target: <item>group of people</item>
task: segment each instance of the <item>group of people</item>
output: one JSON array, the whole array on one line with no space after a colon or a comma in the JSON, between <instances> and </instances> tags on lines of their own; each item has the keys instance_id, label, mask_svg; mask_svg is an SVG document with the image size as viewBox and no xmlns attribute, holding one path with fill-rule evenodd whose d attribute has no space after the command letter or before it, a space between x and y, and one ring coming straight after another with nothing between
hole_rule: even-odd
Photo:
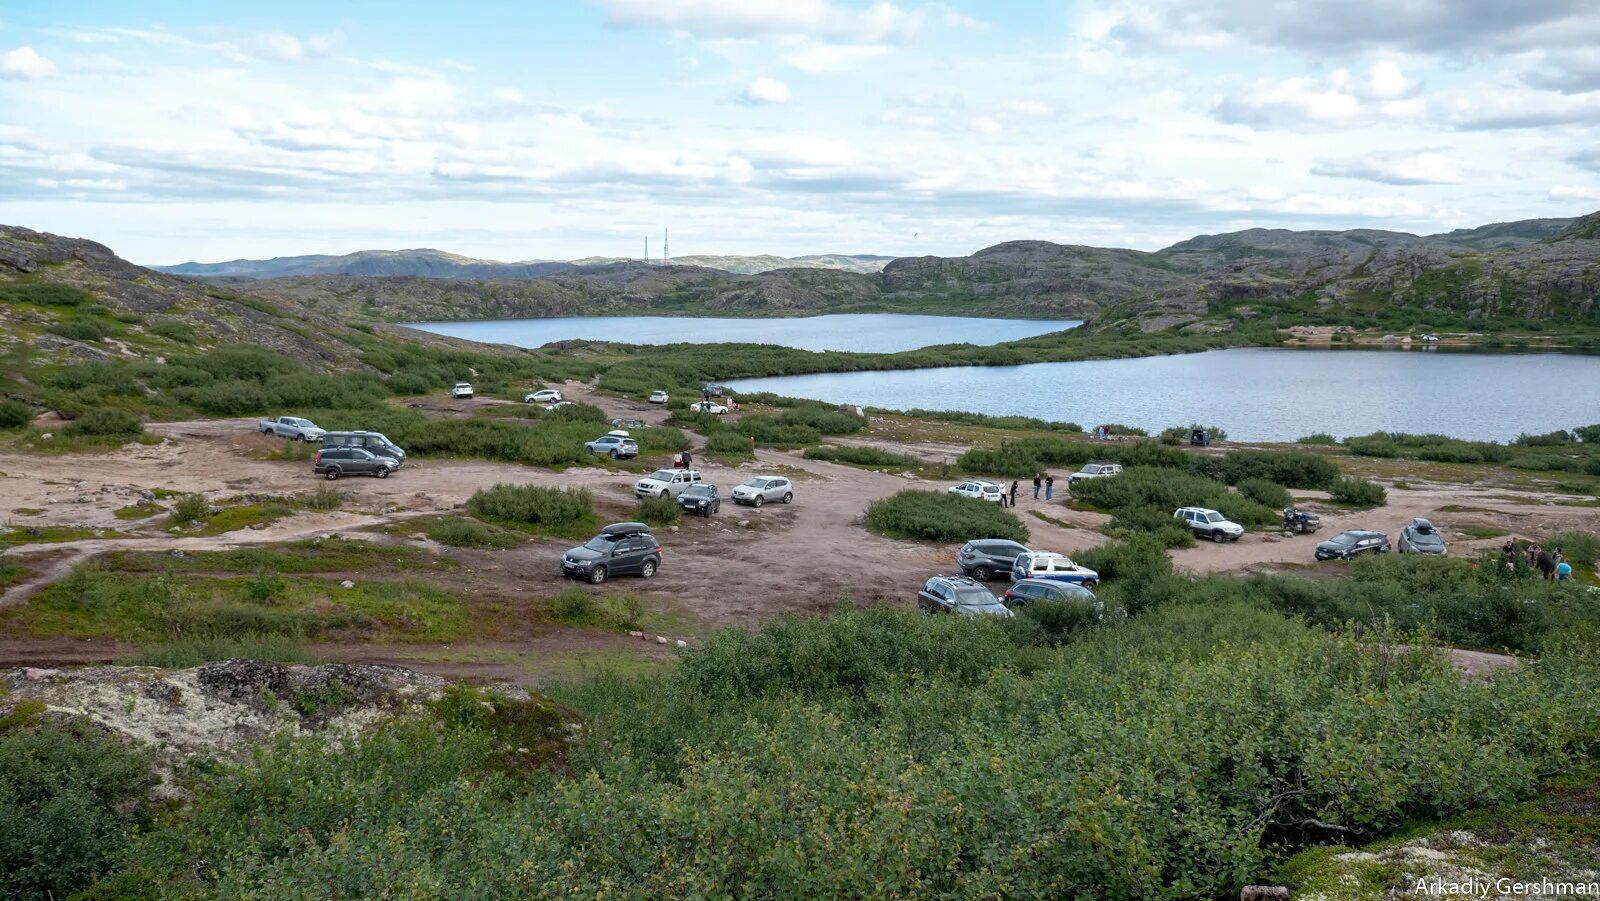
<instances>
[{"instance_id":1,"label":"group of people","mask_svg":"<svg viewBox=\"0 0 1600 901\"><path fill-rule=\"evenodd\" d=\"M1034 498L1039 499L1043 489L1043 499L1048 501L1053 499L1053 491L1054 479L1052 474L1038 474L1033 479ZM1013 481L1010 485L1008 490L1002 485L1000 503L1002 507L1015 507L1019 490L1019 482Z\"/></svg>"},{"instance_id":2,"label":"group of people","mask_svg":"<svg viewBox=\"0 0 1600 901\"><path fill-rule=\"evenodd\" d=\"M1552 551L1542 548L1538 543L1530 543L1519 551L1515 538L1508 540L1503 549L1508 569L1515 569L1520 561L1530 570L1538 572L1543 579L1562 581L1570 580L1572 576L1572 566L1563 556L1562 549L1558 547Z\"/></svg>"}]
</instances>

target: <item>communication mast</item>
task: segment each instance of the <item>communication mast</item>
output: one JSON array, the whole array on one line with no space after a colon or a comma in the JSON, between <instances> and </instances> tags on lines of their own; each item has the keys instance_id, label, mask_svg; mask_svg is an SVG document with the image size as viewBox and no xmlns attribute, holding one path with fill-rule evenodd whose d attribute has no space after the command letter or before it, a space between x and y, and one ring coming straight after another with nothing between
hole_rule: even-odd
<instances>
[{"instance_id":1,"label":"communication mast","mask_svg":"<svg viewBox=\"0 0 1600 901\"><path fill-rule=\"evenodd\" d=\"M662 261L664 265L666 264L669 256L668 229L664 227L663 234L663 254Z\"/></svg>"},{"instance_id":2,"label":"communication mast","mask_svg":"<svg viewBox=\"0 0 1600 901\"><path fill-rule=\"evenodd\" d=\"M649 247L649 239L647 234L644 239L644 254L643 258L645 262L649 262L650 258Z\"/></svg>"}]
</instances>

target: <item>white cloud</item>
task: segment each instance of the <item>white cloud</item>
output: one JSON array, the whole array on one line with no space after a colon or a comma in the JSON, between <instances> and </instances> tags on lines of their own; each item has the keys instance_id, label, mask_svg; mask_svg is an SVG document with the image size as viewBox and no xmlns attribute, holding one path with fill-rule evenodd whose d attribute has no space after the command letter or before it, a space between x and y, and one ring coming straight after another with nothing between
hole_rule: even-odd
<instances>
[{"instance_id":1,"label":"white cloud","mask_svg":"<svg viewBox=\"0 0 1600 901\"><path fill-rule=\"evenodd\" d=\"M786 103L790 100L791 94L790 88L785 82L769 77L760 77L747 84L742 97L747 103L756 104L781 104Z\"/></svg>"},{"instance_id":2,"label":"white cloud","mask_svg":"<svg viewBox=\"0 0 1600 901\"><path fill-rule=\"evenodd\" d=\"M786 58L786 63L808 73L838 72L852 70L868 61L882 56L890 50L885 44L834 44L805 40L793 42Z\"/></svg>"},{"instance_id":3,"label":"white cloud","mask_svg":"<svg viewBox=\"0 0 1600 901\"><path fill-rule=\"evenodd\" d=\"M30 46L24 46L13 50L0 54L0 77L8 77L35 80L48 78L56 74L56 67L51 61L43 57Z\"/></svg>"},{"instance_id":4,"label":"white cloud","mask_svg":"<svg viewBox=\"0 0 1600 901\"><path fill-rule=\"evenodd\" d=\"M1357 158L1321 161L1310 169L1313 175L1361 180L1393 185L1436 185L1459 184L1466 180L1468 168L1464 162L1446 154L1434 151L1377 153Z\"/></svg>"},{"instance_id":5,"label":"white cloud","mask_svg":"<svg viewBox=\"0 0 1600 901\"><path fill-rule=\"evenodd\" d=\"M342 39L337 34L312 36L304 39L281 33L258 33L232 42L232 46L241 54L260 60L297 63L326 58L336 50Z\"/></svg>"},{"instance_id":6,"label":"white cloud","mask_svg":"<svg viewBox=\"0 0 1600 901\"><path fill-rule=\"evenodd\" d=\"M1372 64L1363 75L1341 68L1322 78L1299 77L1277 80L1259 80L1236 92L1223 95L1213 104L1212 113L1219 121L1262 128L1287 127L1310 124L1330 126L1348 124L1365 120L1398 119L1418 116L1423 110L1423 105L1415 96L1421 89L1421 84L1407 78L1395 62L1380 60Z\"/></svg>"},{"instance_id":7,"label":"white cloud","mask_svg":"<svg viewBox=\"0 0 1600 901\"><path fill-rule=\"evenodd\" d=\"M1560 201L1576 200L1581 201L1600 201L1600 187L1584 186L1556 185L1551 188L1548 193L1549 199Z\"/></svg>"},{"instance_id":8,"label":"white cloud","mask_svg":"<svg viewBox=\"0 0 1600 901\"><path fill-rule=\"evenodd\" d=\"M908 11L890 2L876 2L864 8L822 0L599 0L607 12L607 21L615 27L662 27L682 30L699 37L746 37L801 36L866 43L903 39L920 30L926 16L920 11Z\"/></svg>"},{"instance_id":9,"label":"white cloud","mask_svg":"<svg viewBox=\"0 0 1600 901\"><path fill-rule=\"evenodd\" d=\"M1435 99L1432 104L1434 117L1445 125L1461 130L1513 130L1565 125L1600 125L1600 91L1577 94L1566 94L1528 89L1520 85L1488 83L1475 85L1450 92Z\"/></svg>"}]
</instances>

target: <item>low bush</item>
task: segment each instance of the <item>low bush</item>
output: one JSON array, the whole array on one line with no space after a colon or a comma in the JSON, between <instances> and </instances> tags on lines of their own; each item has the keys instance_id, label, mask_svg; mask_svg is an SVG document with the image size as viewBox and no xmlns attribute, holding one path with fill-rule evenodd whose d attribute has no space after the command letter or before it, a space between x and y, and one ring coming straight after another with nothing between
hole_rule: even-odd
<instances>
[{"instance_id":1,"label":"low bush","mask_svg":"<svg viewBox=\"0 0 1600 901\"><path fill-rule=\"evenodd\" d=\"M644 602L632 593L609 593L597 596L576 585L569 585L561 590L551 601L551 617L557 621L570 626L608 629L623 631L639 629L646 610Z\"/></svg>"},{"instance_id":2,"label":"low bush","mask_svg":"<svg viewBox=\"0 0 1600 901\"><path fill-rule=\"evenodd\" d=\"M807 458L871 468L903 471L919 469L924 463L919 457L891 452L878 447L847 445L824 445L807 448L803 455Z\"/></svg>"},{"instance_id":3,"label":"low bush","mask_svg":"<svg viewBox=\"0 0 1600 901\"><path fill-rule=\"evenodd\" d=\"M103 437L131 437L143 433L143 421L136 415L127 411L110 408L101 408L89 411L63 426L61 430L64 434Z\"/></svg>"},{"instance_id":4,"label":"low bush","mask_svg":"<svg viewBox=\"0 0 1600 901\"><path fill-rule=\"evenodd\" d=\"M148 666L169 669L185 669L220 660L239 659L262 660L288 664L312 664L317 662L299 639L278 635L249 635L237 638L218 638L192 639L148 645L116 659L115 664L122 666Z\"/></svg>"},{"instance_id":5,"label":"low bush","mask_svg":"<svg viewBox=\"0 0 1600 901\"><path fill-rule=\"evenodd\" d=\"M868 525L879 532L896 537L945 542L962 542L979 538L1003 538L1025 543L1028 535L1027 529L1017 518L994 503L962 497L945 492L908 489L869 504L866 516Z\"/></svg>"},{"instance_id":6,"label":"low bush","mask_svg":"<svg viewBox=\"0 0 1600 901\"><path fill-rule=\"evenodd\" d=\"M1128 538L1141 533L1151 536L1166 548L1184 548L1196 546L1191 527L1177 521L1172 510L1150 506L1132 506L1118 509L1107 525L1107 532L1118 537Z\"/></svg>"},{"instance_id":7,"label":"low bush","mask_svg":"<svg viewBox=\"0 0 1600 901\"><path fill-rule=\"evenodd\" d=\"M1265 479L1252 478L1239 481L1236 486L1240 494L1249 499L1268 508L1279 511L1292 505L1292 498L1288 490L1281 485Z\"/></svg>"},{"instance_id":8,"label":"low bush","mask_svg":"<svg viewBox=\"0 0 1600 901\"><path fill-rule=\"evenodd\" d=\"M704 452L708 455L749 458L754 455L750 439L742 435L728 431L713 432L707 437L704 447Z\"/></svg>"},{"instance_id":9,"label":"low bush","mask_svg":"<svg viewBox=\"0 0 1600 901\"><path fill-rule=\"evenodd\" d=\"M146 328L150 333L181 343L190 344L194 343L198 337L195 329L192 324L181 320L171 319L163 319L151 324Z\"/></svg>"},{"instance_id":10,"label":"low bush","mask_svg":"<svg viewBox=\"0 0 1600 901\"><path fill-rule=\"evenodd\" d=\"M344 494L341 490L328 486L322 486L313 491L296 497L296 504L305 509L322 512L327 512L339 509L344 501ZM285 442L286 446L301 444L300 442Z\"/></svg>"},{"instance_id":11,"label":"low bush","mask_svg":"<svg viewBox=\"0 0 1600 901\"><path fill-rule=\"evenodd\" d=\"M0 301L11 303L23 303L45 306L73 307L83 305L92 299L88 291L74 286L53 282L31 281L0 284Z\"/></svg>"},{"instance_id":12,"label":"low bush","mask_svg":"<svg viewBox=\"0 0 1600 901\"><path fill-rule=\"evenodd\" d=\"M0 429L7 430L17 429L25 427L31 423L35 415L32 407L19 401L8 399L0 400Z\"/></svg>"},{"instance_id":13,"label":"low bush","mask_svg":"<svg viewBox=\"0 0 1600 901\"><path fill-rule=\"evenodd\" d=\"M1228 493L1209 498L1206 505L1220 512L1228 519L1248 528L1277 524L1281 522L1281 508L1267 507L1242 494Z\"/></svg>"},{"instance_id":14,"label":"low bush","mask_svg":"<svg viewBox=\"0 0 1600 901\"><path fill-rule=\"evenodd\" d=\"M1207 500L1227 494L1227 487L1220 482L1182 470L1158 467L1132 467L1115 476L1084 480L1072 487L1073 497L1106 510L1119 510L1124 508L1150 506L1166 509L1169 514L1178 507L1206 504Z\"/></svg>"},{"instance_id":15,"label":"low bush","mask_svg":"<svg viewBox=\"0 0 1600 901\"><path fill-rule=\"evenodd\" d=\"M1581 566L1592 568L1600 556L1600 534L1582 531L1564 531L1550 536L1541 543L1543 547L1552 550L1560 549L1565 559L1576 567Z\"/></svg>"},{"instance_id":16,"label":"low bush","mask_svg":"<svg viewBox=\"0 0 1600 901\"><path fill-rule=\"evenodd\" d=\"M1568 446L1577 442L1577 437L1566 430L1557 430L1552 432L1540 434L1521 433L1512 443L1517 446L1532 447Z\"/></svg>"},{"instance_id":17,"label":"low bush","mask_svg":"<svg viewBox=\"0 0 1600 901\"><path fill-rule=\"evenodd\" d=\"M1197 471L1230 484L1237 484L1248 479L1263 479L1289 488L1304 489L1326 489L1340 473L1333 461L1322 455L1302 452L1262 451L1234 451L1220 456L1202 456L1195 459Z\"/></svg>"},{"instance_id":18,"label":"low bush","mask_svg":"<svg viewBox=\"0 0 1600 901\"><path fill-rule=\"evenodd\" d=\"M682 509L674 498L670 496L653 496L641 499L638 514L641 521L651 525L663 526L675 524L681 519Z\"/></svg>"},{"instance_id":19,"label":"low bush","mask_svg":"<svg viewBox=\"0 0 1600 901\"><path fill-rule=\"evenodd\" d=\"M175 524L183 524L205 520L210 514L210 505L205 496L197 493L180 495L172 504L170 519Z\"/></svg>"},{"instance_id":20,"label":"low bush","mask_svg":"<svg viewBox=\"0 0 1600 901\"><path fill-rule=\"evenodd\" d=\"M1338 439L1334 436L1325 432L1317 432L1296 439L1295 443L1299 444L1308 445L1333 446L1338 444Z\"/></svg>"},{"instance_id":21,"label":"low bush","mask_svg":"<svg viewBox=\"0 0 1600 901\"><path fill-rule=\"evenodd\" d=\"M491 488L478 490L469 498L466 509L470 514L486 519L553 528L558 528L582 522L593 515L593 500L591 492L586 489L561 489L530 485L497 484Z\"/></svg>"},{"instance_id":22,"label":"low bush","mask_svg":"<svg viewBox=\"0 0 1600 901\"><path fill-rule=\"evenodd\" d=\"M497 528L481 521L452 516L425 519L420 525L423 532L430 540L451 547L491 548L502 549L517 546L524 538L513 531Z\"/></svg>"},{"instance_id":23,"label":"low bush","mask_svg":"<svg viewBox=\"0 0 1600 901\"><path fill-rule=\"evenodd\" d=\"M1380 506L1386 503L1386 489L1374 482L1351 476L1341 476L1334 481L1329 490L1330 498L1338 503L1361 507L1371 507Z\"/></svg>"},{"instance_id":24,"label":"low bush","mask_svg":"<svg viewBox=\"0 0 1600 901\"><path fill-rule=\"evenodd\" d=\"M1080 434L1085 431L1080 424L1068 421L1049 421L1031 417L1015 416L998 416L961 411L945 411L917 409L902 412L869 407L868 413L881 414L891 413L918 419L949 422L1007 430L1035 430Z\"/></svg>"},{"instance_id":25,"label":"low bush","mask_svg":"<svg viewBox=\"0 0 1600 901\"><path fill-rule=\"evenodd\" d=\"M116 333L118 327L112 322L98 316L80 316L80 317L53 322L45 327L48 332L73 340L85 342L98 342Z\"/></svg>"},{"instance_id":26,"label":"low bush","mask_svg":"<svg viewBox=\"0 0 1600 901\"><path fill-rule=\"evenodd\" d=\"M1226 440L1227 434L1221 427L1193 424L1185 427L1174 427L1163 430L1159 435L1159 440L1166 445L1186 445L1190 442L1193 432L1198 429L1205 431L1209 440L1213 442Z\"/></svg>"}]
</instances>

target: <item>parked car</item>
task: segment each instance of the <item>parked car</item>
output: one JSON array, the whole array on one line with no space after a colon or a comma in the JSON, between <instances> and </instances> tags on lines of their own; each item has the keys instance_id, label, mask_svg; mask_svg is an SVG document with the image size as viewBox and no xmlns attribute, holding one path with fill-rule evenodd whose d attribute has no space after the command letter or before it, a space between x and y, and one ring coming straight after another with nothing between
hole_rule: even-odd
<instances>
[{"instance_id":1,"label":"parked car","mask_svg":"<svg viewBox=\"0 0 1600 901\"><path fill-rule=\"evenodd\" d=\"M690 412L714 414L719 415L725 414L730 411L726 406L709 401L702 400L691 404L689 408Z\"/></svg>"},{"instance_id":2,"label":"parked car","mask_svg":"<svg viewBox=\"0 0 1600 901\"><path fill-rule=\"evenodd\" d=\"M379 478L386 478L403 464L394 457L380 456L363 448L345 447L324 448L318 451L314 458L313 472L331 481L346 475L370 475Z\"/></svg>"},{"instance_id":3,"label":"parked car","mask_svg":"<svg viewBox=\"0 0 1600 901\"><path fill-rule=\"evenodd\" d=\"M1012 611L999 602L989 590L974 580L963 576L937 576L928 580L918 595L918 609L926 613L952 613L965 616L1013 616Z\"/></svg>"},{"instance_id":4,"label":"parked car","mask_svg":"<svg viewBox=\"0 0 1600 901\"><path fill-rule=\"evenodd\" d=\"M604 454L613 459L633 458L638 456L639 450L637 442L630 437L609 434L585 443L585 450L591 454Z\"/></svg>"},{"instance_id":5,"label":"parked car","mask_svg":"<svg viewBox=\"0 0 1600 901\"><path fill-rule=\"evenodd\" d=\"M455 399L471 399L474 395L471 383L461 382L455 384L452 389L451 396Z\"/></svg>"},{"instance_id":6,"label":"parked car","mask_svg":"<svg viewBox=\"0 0 1600 901\"><path fill-rule=\"evenodd\" d=\"M1232 522L1219 512L1208 508L1194 507L1185 507L1175 510L1174 517L1188 526L1197 538L1206 538L1219 543L1226 541L1238 541L1245 531L1242 525Z\"/></svg>"},{"instance_id":7,"label":"parked car","mask_svg":"<svg viewBox=\"0 0 1600 901\"><path fill-rule=\"evenodd\" d=\"M948 488L948 492L964 497L998 503L1002 500L1004 489L998 484L980 480L970 480Z\"/></svg>"},{"instance_id":8,"label":"parked car","mask_svg":"<svg viewBox=\"0 0 1600 901\"><path fill-rule=\"evenodd\" d=\"M705 384L702 390L703 395L711 397L720 397L724 396L725 390L724 386L716 384Z\"/></svg>"},{"instance_id":9,"label":"parked car","mask_svg":"<svg viewBox=\"0 0 1600 901\"><path fill-rule=\"evenodd\" d=\"M756 476L733 488L731 499L738 504L745 504L759 507L768 501L776 501L787 504L793 501L793 484L787 477L765 476Z\"/></svg>"},{"instance_id":10,"label":"parked car","mask_svg":"<svg viewBox=\"0 0 1600 901\"><path fill-rule=\"evenodd\" d=\"M649 403L665 404L670 400L670 396L668 392L664 390L656 390L651 393L647 399Z\"/></svg>"},{"instance_id":11,"label":"parked car","mask_svg":"<svg viewBox=\"0 0 1600 901\"><path fill-rule=\"evenodd\" d=\"M1088 463L1078 471L1069 475L1068 480L1069 487L1082 481L1089 479L1108 477L1118 475L1124 470L1120 464L1112 463Z\"/></svg>"},{"instance_id":12,"label":"parked car","mask_svg":"<svg viewBox=\"0 0 1600 901\"><path fill-rule=\"evenodd\" d=\"M610 425L615 429L624 429L643 428L647 427L647 423L642 420L634 418L617 418L610 421Z\"/></svg>"},{"instance_id":13,"label":"parked car","mask_svg":"<svg viewBox=\"0 0 1600 901\"><path fill-rule=\"evenodd\" d=\"M288 439L301 441L320 440L327 432L309 420L296 417L281 416L274 419L265 419L258 422L258 427L263 434L269 434Z\"/></svg>"},{"instance_id":14,"label":"parked car","mask_svg":"<svg viewBox=\"0 0 1600 901\"><path fill-rule=\"evenodd\" d=\"M386 436L381 433L365 431L350 431L346 432L329 432L324 435L321 442L324 448L335 447L361 447L377 455L391 457L402 462L407 458L406 452Z\"/></svg>"},{"instance_id":15,"label":"parked car","mask_svg":"<svg viewBox=\"0 0 1600 901\"><path fill-rule=\"evenodd\" d=\"M1390 544L1386 535L1381 532L1360 529L1345 531L1334 537L1319 543L1314 551L1316 560L1350 559L1362 553L1387 553L1390 549Z\"/></svg>"},{"instance_id":16,"label":"parked car","mask_svg":"<svg viewBox=\"0 0 1600 901\"><path fill-rule=\"evenodd\" d=\"M1082 585L1044 579L1027 579L1013 583L1000 599L1001 603L1014 610L1036 601L1078 603L1091 606L1097 619L1105 616L1105 604L1090 590Z\"/></svg>"},{"instance_id":17,"label":"parked car","mask_svg":"<svg viewBox=\"0 0 1600 901\"><path fill-rule=\"evenodd\" d=\"M715 485L704 482L692 484L686 488L677 497L678 504L685 512L698 514L707 517L720 511L721 498Z\"/></svg>"},{"instance_id":18,"label":"parked car","mask_svg":"<svg viewBox=\"0 0 1600 901\"><path fill-rule=\"evenodd\" d=\"M1032 579L1039 579L1078 584L1091 588L1099 584L1098 573L1091 569L1078 565L1067 556L1052 552L1031 551L1017 555L1011 573L1014 582Z\"/></svg>"},{"instance_id":19,"label":"parked car","mask_svg":"<svg viewBox=\"0 0 1600 901\"><path fill-rule=\"evenodd\" d=\"M542 403L546 404L563 400L561 392L557 389L552 389L546 388L525 395L524 400L525 403Z\"/></svg>"},{"instance_id":20,"label":"parked car","mask_svg":"<svg viewBox=\"0 0 1600 901\"><path fill-rule=\"evenodd\" d=\"M663 469L635 482L634 491L636 497L659 497L670 496L675 498L691 485L701 481L701 474L694 470L681 470Z\"/></svg>"},{"instance_id":21,"label":"parked car","mask_svg":"<svg viewBox=\"0 0 1600 901\"><path fill-rule=\"evenodd\" d=\"M1012 571L1017 555L1030 552L1028 548L1017 542L1004 539L977 539L965 543L957 553L957 564L963 574L985 583L996 574L1008 573Z\"/></svg>"},{"instance_id":22,"label":"parked car","mask_svg":"<svg viewBox=\"0 0 1600 901\"><path fill-rule=\"evenodd\" d=\"M646 524L638 522L626 522L608 525L587 542L564 553L560 565L563 574L598 584L613 575L637 574L645 578L651 578L661 565L662 549Z\"/></svg>"},{"instance_id":23,"label":"parked car","mask_svg":"<svg viewBox=\"0 0 1600 901\"><path fill-rule=\"evenodd\" d=\"M550 412L557 410L564 407L570 407L579 406L575 402L565 401L563 400L548 404L544 408L545 411Z\"/></svg>"},{"instance_id":24,"label":"parked car","mask_svg":"<svg viewBox=\"0 0 1600 901\"><path fill-rule=\"evenodd\" d=\"M1424 518L1415 518L1402 530L1397 541L1397 552L1402 553L1417 553L1433 555L1446 555L1447 547L1441 535L1429 520Z\"/></svg>"}]
</instances>

